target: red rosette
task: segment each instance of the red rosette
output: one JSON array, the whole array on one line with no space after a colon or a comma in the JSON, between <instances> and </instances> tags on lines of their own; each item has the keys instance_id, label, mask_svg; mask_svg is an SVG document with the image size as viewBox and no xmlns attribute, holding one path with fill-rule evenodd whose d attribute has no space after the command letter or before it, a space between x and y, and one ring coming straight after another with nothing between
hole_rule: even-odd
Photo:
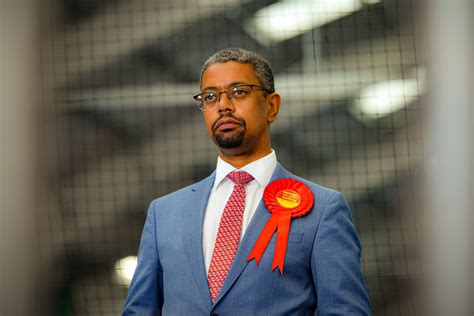
<instances>
[{"instance_id":1,"label":"red rosette","mask_svg":"<svg viewBox=\"0 0 474 316\"><path fill-rule=\"evenodd\" d=\"M297 218L306 215L312 208L314 200L312 193L308 186L297 180L290 178L282 178L272 182L265 188L263 196L264 202L268 210L272 213L282 211L291 210L291 218ZM286 190L295 192L300 198L300 202L294 207L285 207L278 202L277 197L278 193Z\"/></svg>"},{"instance_id":2,"label":"red rosette","mask_svg":"<svg viewBox=\"0 0 474 316\"><path fill-rule=\"evenodd\" d=\"M257 266L267 246L275 231L277 231L275 250L272 266L272 271L278 266L282 275L283 273L284 263L291 221L291 219L301 217L307 214L312 208L314 201L311 189L303 183L297 180L289 178L283 178L272 182L266 187L263 196L264 202L267 208L272 214L259 236L247 260L248 261L255 259Z\"/></svg>"}]
</instances>

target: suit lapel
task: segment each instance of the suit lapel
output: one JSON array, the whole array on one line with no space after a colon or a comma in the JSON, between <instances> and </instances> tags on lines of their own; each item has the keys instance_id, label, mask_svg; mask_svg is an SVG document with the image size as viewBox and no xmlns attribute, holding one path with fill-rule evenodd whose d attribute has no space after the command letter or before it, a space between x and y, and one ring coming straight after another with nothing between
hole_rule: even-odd
<instances>
[{"instance_id":1,"label":"suit lapel","mask_svg":"<svg viewBox=\"0 0 474 316\"><path fill-rule=\"evenodd\" d=\"M189 265L197 287L207 311L211 309L211 301L206 274L203 255L202 239L202 235L204 215L206 208L210 192L214 183L215 173L212 173L209 177L191 187L192 190L190 200L188 204L188 211L184 213L183 220L185 236L184 239L184 250L188 259L187 261Z\"/></svg>"},{"instance_id":2,"label":"suit lapel","mask_svg":"<svg viewBox=\"0 0 474 316\"><path fill-rule=\"evenodd\" d=\"M216 305L221 298L225 295L241 274L248 263L247 259L255 243L267 221L271 215L265 206L262 198L241 242L233 263L215 302ZM271 182L277 179L291 177L293 176L278 163L270 181Z\"/></svg>"}]
</instances>

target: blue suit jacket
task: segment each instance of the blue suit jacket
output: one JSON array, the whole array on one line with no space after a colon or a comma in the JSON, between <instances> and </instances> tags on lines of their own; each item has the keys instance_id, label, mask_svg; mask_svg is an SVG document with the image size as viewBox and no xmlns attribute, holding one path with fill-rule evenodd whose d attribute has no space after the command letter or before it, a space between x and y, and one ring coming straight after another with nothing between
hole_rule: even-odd
<instances>
[{"instance_id":1,"label":"blue suit jacket","mask_svg":"<svg viewBox=\"0 0 474 316\"><path fill-rule=\"evenodd\" d=\"M292 220L283 275L276 268L272 273L271 268L275 245L275 233L257 267L255 261L246 261L260 233L271 215L261 201L244 235L231 268L216 301L212 304L208 287L202 249L202 230L204 214L209 195L214 182L214 173L202 181L155 200L150 205L139 249L138 262L122 315L313 315L317 307L319 315L370 315L370 305L360 265L360 244L346 199L339 193L294 176L278 164L271 181L281 178L294 178L308 185L314 196L314 206L306 216Z\"/></svg>"}]
</instances>

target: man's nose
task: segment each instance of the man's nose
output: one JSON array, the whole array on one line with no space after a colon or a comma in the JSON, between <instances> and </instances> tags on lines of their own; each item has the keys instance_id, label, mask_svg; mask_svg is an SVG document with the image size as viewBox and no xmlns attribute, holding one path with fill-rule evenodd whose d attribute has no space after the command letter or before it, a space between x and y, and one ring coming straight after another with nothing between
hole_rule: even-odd
<instances>
[{"instance_id":1,"label":"man's nose","mask_svg":"<svg viewBox=\"0 0 474 316\"><path fill-rule=\"evenodd\" d=\"M233 112L235 109L235 108L227 93L225 91L221 93L220 96L218 103L218 111L221 112L229 111Z\"/></svg>"}]
</instances>

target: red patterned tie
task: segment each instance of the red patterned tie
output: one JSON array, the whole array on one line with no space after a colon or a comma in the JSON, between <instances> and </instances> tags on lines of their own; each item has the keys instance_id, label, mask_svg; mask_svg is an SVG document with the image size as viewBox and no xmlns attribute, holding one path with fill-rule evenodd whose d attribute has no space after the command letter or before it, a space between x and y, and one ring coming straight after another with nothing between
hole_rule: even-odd
<instances>
[{"instance_id":1,"label":"red patterned tie","mask_svg":"<svg viewBox=\"0 0 474 316\"><path fill-rule=\"evenodd\" d=\"M228 200L224 209L218 230L216 241L208 272L208 280L212 301L215 302L224 281L227 275L238 248L242 223L242 220L245 207L245 185L254 179L251 175L243 171L235 171L228 174L227 176L235 185L232 193Z\"/></svg>"}]
</instances>

